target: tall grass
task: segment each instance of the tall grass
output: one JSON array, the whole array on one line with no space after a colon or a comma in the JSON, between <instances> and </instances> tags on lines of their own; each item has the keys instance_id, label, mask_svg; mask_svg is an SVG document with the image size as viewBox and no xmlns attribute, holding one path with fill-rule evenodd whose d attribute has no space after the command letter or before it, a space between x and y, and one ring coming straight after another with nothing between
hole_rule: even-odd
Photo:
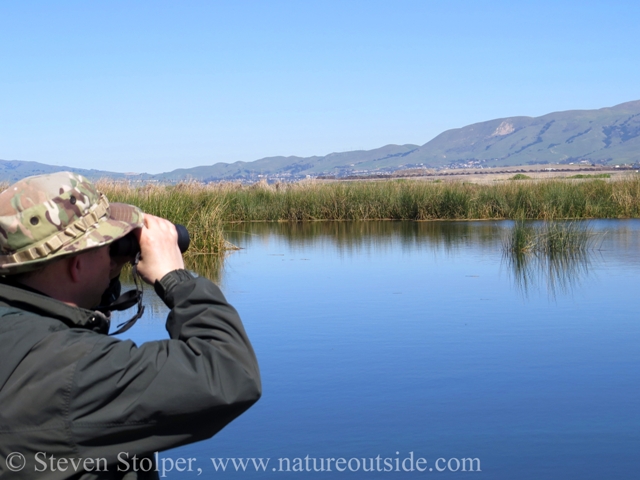
<instances>
[{"instance_id":1,"label":"tall grass","mask_svg":"<svg viewBox=\"0 0 640 480\"><path fill-rule=\"evenodd\" d=\"M503 243L504 250L518 254L533 253L551 256L568 254L587 251L593 246L596 236L590 229L587 222L573 221L545 221L537 225L520 220L515 222L509 234Z\"/></svg>"},{"instance_id":2,"label":"tall grass","mask_svg":"<svg viewBox=\"0 0 640 480\"><path fill-rule=\"evenodd\" d=\"M223 229L224 205L220 203L217 195L213 195L205 188L196 184L186 183L173 186L146 185L142 187L136 187L124 182L101 181L97 183L98 189L107 195L110 201L132 204L137 206L147 213L165 218L175 223L184 225L188 229L191 239L191 243L186 257L204 254L219 253L232 247L224 239Z\"/></svg>"},{"instance_id":3,"label":"tall grass","mask_svg":"<svg viewBox=\"0 0 640 480\"><path fill-rule=\"evenodd\" d=\"M322 220L376 220L497 219L532 219L537 220L599 218L629 218L640 217L640 179L634 177L613 182L597 179L578 182L563 179L534 182L504 182L493 185L415 181L339 182L332 183L308 182L269 185L262 183L246 186L234 183L210 184L186 183L173 186L150 185L139 187L130 184L114 182L99 182L99 188L106 193L110 200L138 205L146 212L164 217L187 226L192 236L192 253L209 253L222 252L227 246L223 234L225 224L231 222L270 221L303 222Z\"/></svg>"},{"instance_id":4,"label":"tall grass","mask_svg":"<svg viewBox=\"0 0 640 480\"><path fill-rule=\"evenodd\" d=\"M522 218L531 219L640 217L640 180L632 179L627 181L613 182L594 180L579 183L561 180L538 182L508 182L492 185L406 181L322 183L240 186L219 186L209 187L225 206L225 221L289 221L394 219L424 220L439 219L479 219Z\"/></svg>"}]
</instances>

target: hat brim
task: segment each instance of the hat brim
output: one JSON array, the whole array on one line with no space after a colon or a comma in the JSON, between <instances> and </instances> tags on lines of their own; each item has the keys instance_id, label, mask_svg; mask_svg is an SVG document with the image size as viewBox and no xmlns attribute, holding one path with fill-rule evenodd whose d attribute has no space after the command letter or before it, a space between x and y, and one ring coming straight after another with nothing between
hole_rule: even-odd
<instances>
[{"instance_id":1,"label":"hat brim","mask_svg":"<svg viewBox=\"0 0 640 480\"><path fill-rule=\"evenodd\" d=\"M0 266L0 274L13 274L31 271L51 261L73 254L107 245L123 237L132 231L144 225L144 214L138 207L122 203L110 203L107 215L103 216L82 235L43 258L37 258L33 260L16 263L5 264Z\"/></svg>"},{"instance_id":2,"label":"hat brim","mask_svg":"<svg viewBox=\"0 0 640 480\"><path fill-rule=\"evenodd\" d=\"M109 215L100 220L96 227L69 245L65 246L61 250L62 255L99 247L109 244L123 237L132 231L143 226L144 216L143 212L137 207L122 203L111 203L109 206Z\"/></svg>"}]
</instances>

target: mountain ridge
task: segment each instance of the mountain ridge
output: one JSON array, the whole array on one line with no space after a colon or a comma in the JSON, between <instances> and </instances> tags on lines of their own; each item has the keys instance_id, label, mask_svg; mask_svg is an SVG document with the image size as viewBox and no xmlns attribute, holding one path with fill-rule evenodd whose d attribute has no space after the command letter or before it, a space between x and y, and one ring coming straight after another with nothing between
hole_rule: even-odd
<instances>
[{"instance_id":1,"label":"mountain ridge","mask_svg":"<svg viewBox=\"0 0 640 480\"><path fill-rule=\"evenodd\" d=\"M344 176L381 174L408 168L455 168L511 166L553 163L632 164L640 163L640 99L608 107L591 110L572 110L553 112L538 117L518 116L498 118L444 131L423 145L407 144L403 145L389 144L375 149L331 153L327 155L306 157L290 156L267 157L250 162L219 163L188 168L182 168L154 175L144 173L135 175L113 172L53 166L35 162L0 160L0 180L15 181L25 176L63 170L72 170L91 178L107 178L165 182L170 183L188 180L208 182L226 180L242 181L271 180L294 180L322 175Z\"/></svg>"}]
</instances>

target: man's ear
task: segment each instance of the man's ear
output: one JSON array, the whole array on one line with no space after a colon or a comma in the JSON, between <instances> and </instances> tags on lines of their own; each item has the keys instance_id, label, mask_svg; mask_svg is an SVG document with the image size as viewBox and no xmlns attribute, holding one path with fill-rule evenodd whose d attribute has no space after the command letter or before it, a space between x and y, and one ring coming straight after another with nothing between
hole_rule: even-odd
<instances>
[{"instance_id":1,"label":"man's ear","mask_svg":"<svg viewBox=\"0 0 640 480\"><path fill-rule=\"evenodd\" d=\"M82 255L74 255L64 260L68 261L67 262L67 269L66 269L70 276L71 280L75 283L81 282L81 274L84 267L85 267Z\"/></svg>"}]
</instances>

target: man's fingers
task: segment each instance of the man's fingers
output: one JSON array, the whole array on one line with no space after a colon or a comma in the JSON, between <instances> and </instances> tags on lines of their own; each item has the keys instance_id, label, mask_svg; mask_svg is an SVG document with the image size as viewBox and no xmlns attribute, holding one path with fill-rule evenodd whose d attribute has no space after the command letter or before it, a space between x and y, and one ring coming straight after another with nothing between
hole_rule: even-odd
<instances>
[{"instance_id":1,"label":"man's fingers","mask_svg":"<svg viewBox=\"0 0 640 480\"><path fill-rule=\"evenodd\" d=\"M174 270L184 268L182 256L177 244L178 235L174 225L167 220L151 215L145 214L144 221L145 226L139 231L138 236L141 252L140 259L138 263L138 271L146 282L153 283L161 278L167 273Z\"/></svg>"}]
</instances>

